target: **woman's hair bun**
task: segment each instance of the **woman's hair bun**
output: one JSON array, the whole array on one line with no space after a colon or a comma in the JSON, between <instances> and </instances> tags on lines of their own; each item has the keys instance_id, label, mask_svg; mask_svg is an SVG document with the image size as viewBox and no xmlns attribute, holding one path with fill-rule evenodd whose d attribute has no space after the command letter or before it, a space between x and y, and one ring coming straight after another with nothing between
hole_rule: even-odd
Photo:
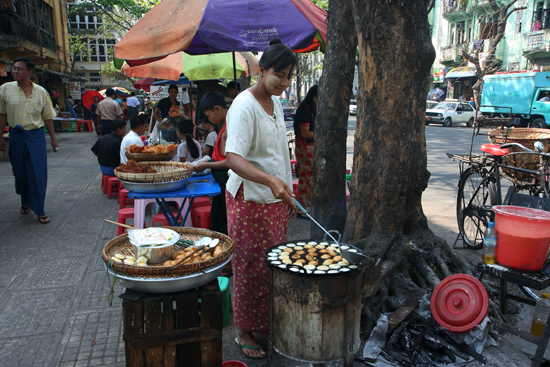
<instances>
[{"instance_id":1,"label":"woman's hair bun","mask_svg":"<svg viewBox=\"0 0 550 367\"><path fill-rule=\"evenodd\" d=\"M281 39L277 38L270 40L270 46L273 45L278 44L282 44L282 43Z\"/></svg>"}]
</instances>

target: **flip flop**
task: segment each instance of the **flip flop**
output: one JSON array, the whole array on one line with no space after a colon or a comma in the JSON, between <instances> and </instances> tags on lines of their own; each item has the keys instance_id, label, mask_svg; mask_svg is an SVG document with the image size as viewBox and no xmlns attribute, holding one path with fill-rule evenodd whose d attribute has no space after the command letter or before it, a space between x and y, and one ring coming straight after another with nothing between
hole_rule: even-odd
<instances>
[{"instance_id":1,"label":"flip flop","mask_svg":"<svg viewBox=\"0 0 550 367\"><path fill-rule=\"evenodd\" d=\"M30 208L27 206L22 206L20 209L20 214L26 214L30 213Z\"/></svg>"},{"instance_id":2,"label":"flip flop","mask_svg":"<svg viewBox=\"0 0 550 367\"><path fill-rule=\"evenodd\" d=\"M50 222L50 219L45 215L41 215L43 216L37 216L39 223L44 224L46 224Z\"/></svg>"},{"instance_id":3,"label":"flip flop","mask_svg":"<svg viewBox=\"0 0 550 367\"><path fill-rule=\"evenodd\" d=\"M245 353L243 349L244 348L254 350L260 350L261 347L259 343L258 346L254 347L249 345L239 344L238 339L236 336L235 341L236 343L245 357L252 359L261 359L265 358L267 354L264 351L264 355L259 357L250 356Z\"/></svg>"}]
</instances>

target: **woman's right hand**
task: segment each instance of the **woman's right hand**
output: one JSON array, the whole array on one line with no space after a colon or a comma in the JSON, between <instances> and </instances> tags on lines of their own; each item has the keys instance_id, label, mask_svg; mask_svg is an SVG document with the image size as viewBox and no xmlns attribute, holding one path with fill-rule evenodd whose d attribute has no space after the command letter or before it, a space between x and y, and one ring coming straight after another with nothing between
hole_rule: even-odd
<instances>
[{"instance_id":1,"label":"woman's right hand","mask_svg":"<svg viewBox=\"0 0 550 367\"><path fill-rule=\"evenodd\" d=\"M269 187L271 190L274 197L278 199L282 200L289 204L292 209L292 211L297 212L297 208L292 198L294 194L290 188L283 181L278 178L271 176L272 178L270 182Z\"/></svg>"},{"instance_id":2,"label":"woman's right hand","mask_svg":"<svg viewBox=\"0 0 550 367\"><path fill-rule=\"evenodd\" d=\"M205 171L203 170L207 169L206 164L208 162L199 162L194 166L194 170L199 173Z\"/></svg>"}]
</instances>

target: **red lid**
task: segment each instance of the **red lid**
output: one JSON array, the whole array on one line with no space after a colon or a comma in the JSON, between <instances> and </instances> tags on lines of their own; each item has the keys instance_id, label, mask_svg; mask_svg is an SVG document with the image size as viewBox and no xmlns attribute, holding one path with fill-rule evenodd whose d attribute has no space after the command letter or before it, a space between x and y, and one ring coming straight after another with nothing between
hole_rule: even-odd
<instances>
[{"instance_id":1,"label":"red lid","mask_svg":"<svg viewBox=\"0 0 550 367\"><path fill-rule=\"evenodd\" d=\"M439 325L453 332L463 332L471 330L483 320L487 314L489 305L488 293L482 283L477 279L472 276L464 274L456 274L446 278L438 284L433 293L431 300L431 307L432 315Z\"/></svg>"}]
</instances>

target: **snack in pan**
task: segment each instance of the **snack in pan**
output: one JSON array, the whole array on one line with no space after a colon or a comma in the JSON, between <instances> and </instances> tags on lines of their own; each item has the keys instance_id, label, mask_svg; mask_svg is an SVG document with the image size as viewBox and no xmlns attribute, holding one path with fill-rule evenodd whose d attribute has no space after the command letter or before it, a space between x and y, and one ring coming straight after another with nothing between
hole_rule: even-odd
<instances>
[{"instance_id":1,"label":"snack in pan","mask_svg":"<svg viewBox=\"0 0 550 367\"><path fill-rule=\"evenodd\" d=\"M334 274L348 271L359 268L355 265L350 265L340 254L336 244L329 245L328 243L318 244L313 242L306 244L300 243L297 245L293 244L281 245L276 248L271 250L267 255L267 261L273 265L286 269L288 265L294 265L288 269L294 272L301 272L297 267L302 267L309 274Z\"/></svg>"}]
</instances>

